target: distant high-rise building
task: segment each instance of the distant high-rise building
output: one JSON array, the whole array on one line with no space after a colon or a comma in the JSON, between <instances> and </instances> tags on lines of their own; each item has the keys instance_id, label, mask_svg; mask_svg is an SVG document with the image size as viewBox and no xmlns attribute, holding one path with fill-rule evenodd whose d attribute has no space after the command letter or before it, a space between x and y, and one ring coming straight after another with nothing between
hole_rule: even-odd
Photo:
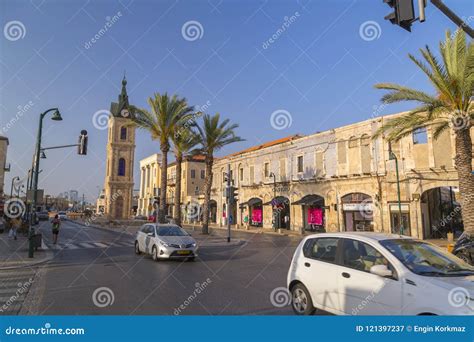
<instances>
[{"instance_id":1,"label":"distant high-rise building","mask_svg":"<svg viewBox=\"0 0 474 342\"><path fill-rule=\"evenodd\" d=\"M79 200L79 192L76 190L70 190L69 193L69 200L72 202L78 202Z\"/></svg>"}]
</instances>

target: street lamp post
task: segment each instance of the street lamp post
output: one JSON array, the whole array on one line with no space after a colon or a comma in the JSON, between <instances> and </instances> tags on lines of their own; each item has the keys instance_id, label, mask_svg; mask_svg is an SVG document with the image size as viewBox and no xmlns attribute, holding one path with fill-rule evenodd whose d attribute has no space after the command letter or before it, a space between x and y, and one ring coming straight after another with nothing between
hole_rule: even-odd
<instances>
[{"instance_id":1,"label":"street lamp post","mask_svg":"<svg viewBox=\"0 0 474 342\"><path fill-rule=\"evenodd\" d=\"M279 216L279 212L280 211L276 210L276 215L275 215L271 215L273 216L273 225L274 231L277 231L277 223L277 221L279 226L279 217L278 218L275 216L278 215ZM273 177L273 191L274 195L273 199L277 198L276 197L276 175L272 172L268 175L271 177ZM272 203L272 211L273 209L273 201Z\"/></svg>"},{"instance_id":2,"label":"street lamp post","mask_svg":"<svg viewBox=\"0 0 474 342\"><path fill-rule=\"evenodd\" d=\"M37 198L39 167L41 152L42 128L43 120L46 115L50 112L54 112L51 119L55 121L61 121L62 119L58 108L51 108L46 111L40 114L36 145L34 162L32 174L32 190L33 194L32 203L32 209L30 214L29 231L29 248L28 257L33 259L34 255L34 247L33 242L34 230L32 225L32 221L36 212L38 198Z\"/></svg>"},{"instance_id":3,"label":"street lamp post","mask_svg":"<svg viewBox=\"0 0 474 342\"><path fill-rule=\"evenodd\" d=\"M394 160L395 162L396 171L397 189L398 202L399 220L399 231L402 236L404 232L404 230L402 217L401 202L400 184L399 175L399 170L398 159L395 153L390 148L389 151L389 160Z\"/></svg>"},{"instance_id":4,"label":"street lamp post","mask_svg":"<svg viewBox=\"0 0 474 342\"><path fill-rule=\"evenodd\" d=\"M19 181L21 179L19 178L21 177L17 176L13 178L11 183L11 187L10 198L14 197L13 196L13 190L15 181Z\"/></svg>"}]
</instances>

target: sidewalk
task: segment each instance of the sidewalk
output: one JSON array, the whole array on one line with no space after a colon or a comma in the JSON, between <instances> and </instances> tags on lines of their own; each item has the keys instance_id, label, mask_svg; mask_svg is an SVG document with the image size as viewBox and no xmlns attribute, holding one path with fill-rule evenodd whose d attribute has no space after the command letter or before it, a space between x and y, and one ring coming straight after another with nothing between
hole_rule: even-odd
<instances>
[{"instance_id":1,"label":"sidewalk","mask_svg":"<svg viewBox=\"0 0 474 342\"><path fill-rule=\"evenodd\" d=\"M35 266L46 262L52 259L54 255L51 251L39 249L35 251L34 258L28 258L28 252L29 242L28 238L19 233L17 240L10 239L8 236L8 232L5 232L0 235L0 270L4 270L18 268Z\"/></svg>"},{"instance_id":2,"label":"sidewalk","mask_svg":"<svg viewBox=\"0 0 474 342\"><path fill-rule=\"evenodd\" d=\"M284 236L301 238L304 236L299 232L294 230L280 229L276 232L272 229L264 228L252 228L246 229L245 227L241 227L237 228L236 226L231 226L231 232L237 232L255 234L265 234L279 236ZM216 224L210 224L209 228L212 233L212 229L228 231L226 226L220 226ZM183 227L190 228L195 227L196 231L201 229L201 224L197 223L193 225L191 224L183 223Z\"/></svg>"}]
</instances>

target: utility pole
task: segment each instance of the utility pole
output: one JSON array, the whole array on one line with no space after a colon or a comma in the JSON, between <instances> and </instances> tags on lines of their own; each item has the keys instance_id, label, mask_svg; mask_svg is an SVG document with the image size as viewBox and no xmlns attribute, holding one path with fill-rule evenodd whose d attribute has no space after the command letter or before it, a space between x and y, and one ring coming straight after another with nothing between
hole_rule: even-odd
<instances>
[{"instance_id":1,"label":"utility pole","mask_svg":"<svg viewBox=\"0 0 474 342\"><path fill-rule=\"evenodd\" d=\"M51 108L46 111L40 114L39 122L38 131L36 139L36 143L35 154L33 160L34 160L32 180L32 209L30 214L29 231L29 244L28 257L33 259L34 255L34 248L33 239L35 232L33 226L33 221L36 216L36 209L38 198L38 182L39 168L41 149L42 132L43 122L44 117L50 112L54 112L54 113L51 119L55 121L61 121L62 119L58 108Z\"/></svg>"},{"instance_id":2,"label":"utility pole","mask_svg":"<svg viewBox=\"0 0 474 342\"><path fill-rule=\"evenodd\" d=\"M466 33L472 38L474 38L474 31L463 19L458 16L440 0L431 0L431 3L439 9L444 14L454 23L458 26ZM421 1L423 0L418 0Z\"/></svg>"},{"instance_id":3,"label":"utility pole","mask_svg":"<svg viewBox=\"0 0 474 342\"><path fill-rule=\"evenodd\" d=\"M273 206L273 202L272 205L272 210L276 212L274 213L272 213L273 219L273 227L275 232L278 230L276 229L281 227L277 227L277 220L278 218L278 223L279 221L279 217L277 218L277 214L279 216L279 212L274 210ZM273 177L273 191L274 197L273 195L273 200L275 200L276 196L276 175L272 172L268 175L271 177Z\"/></svg>"},{"instance_id":4,"label":"utility pole","mask_svg":"<svg viewBox=\"0 0 474 342\"><path fill-rule=\"evenodd\" d=\"M231 239L231 224L230 220L231 210L230 208L231 204L231 168L229 163L227 166L227 171L226 192L226 207L227 215L226 213L227 219L227 242L230 243Z\"/></svg>"},{"instance_id":5,"label":"utility pole","mask_svg":"<svg viewBox=\"0 0 474 342\"><path fill-rule=\"evenodd\" d=\"M399 231L400 235L403 235L404 231L402 215L401 204L401 194L400 187L399 170L398 159L396 155L392 150L390 144L389 147L389 160L394 160L395 162L396 173L397 187L398 202L399 220Z\"/></svg>"}]
</instances>

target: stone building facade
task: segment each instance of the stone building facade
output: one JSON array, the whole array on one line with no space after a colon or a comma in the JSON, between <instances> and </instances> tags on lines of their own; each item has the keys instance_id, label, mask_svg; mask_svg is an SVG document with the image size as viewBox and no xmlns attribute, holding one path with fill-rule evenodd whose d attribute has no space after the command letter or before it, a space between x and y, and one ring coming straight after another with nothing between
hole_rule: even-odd
<instances>
[{"instance_id":1,"label":"stone building facade","mask_svg":"<svg viewBox=\"0 0 474 342\"><path fill-rule=\"evenodd\" d=\"M182 164L181 193L182 213L183 221L187 222L198 218L201 212L200 207L197 203L202 202L202 198L205 178L205 166L203 156L189 156L184 158ZM140 185L138 205L138 214L146 216L152 215L159 203L160 187L160 178L161 170L160 168L161 154L155 154L140 160ZM174 205L176 181L176 164L173 162L168 165L167 175L168 179L167 194L167 214L173 216L175 210Z\"/></svg>"},{"instance_id":2,"label":"stone building facade","mask_svg":"<svg viewBox=\"0 0 474 342\"><path fill-rule=\"evenodd\" d=\"M141 160L140 161L140 184L137 215L149 216L153 211L153 205L158 203L159 197L160 171L160 166L161 154L154 154Z\"/></svg>"},{"instance_id":3,"label":"stone building facade","mask_svg":"<svg viewBox=\"0 0 474 342\"><path fill-rule=\"evenodd\" d=\"M217 224L224 225L226 221L226 210L224 173L230 163L233 182L238 189L238 203L230 208L235 225L279 229L288 229L301 232L305 230L401 232L420 238L439 238L452 231L457 235L463 230L459 207L461 200L457 189L458 185L457 173L454 167L454 135L448 130L434 140L432 127L420 128L398 142L390 144L382 137L371 139L375 131L396 114L368 120L327 131L306 136L292 136L261 145L218 159L214 164L211 209L215 207ZM396 176L396 163L394 155L398 161L399 183ZM397 183L400 185L400 206L398 200ZM466 210L473 210L472 204Z\"/></svg>"},{"instance_id":4,"label":"stone building facade","mask_svg":"<svg viewBox=\"0 0 474 342\"><path fill-rule=\"evenodd\" d=\"M127 219L132 215L133 193L133 173L135 142L135 128L130 125L132 113L130 112L128 97L126 89L127 82L125 78L122 81L122 88L121 93L118 98L118 103L114 102L111 103L110 114L108 121L108 138L106 150L106 175L104 184L105 198L105 207L104 214L110 219Z\"/></svg>"}]
</instances>

